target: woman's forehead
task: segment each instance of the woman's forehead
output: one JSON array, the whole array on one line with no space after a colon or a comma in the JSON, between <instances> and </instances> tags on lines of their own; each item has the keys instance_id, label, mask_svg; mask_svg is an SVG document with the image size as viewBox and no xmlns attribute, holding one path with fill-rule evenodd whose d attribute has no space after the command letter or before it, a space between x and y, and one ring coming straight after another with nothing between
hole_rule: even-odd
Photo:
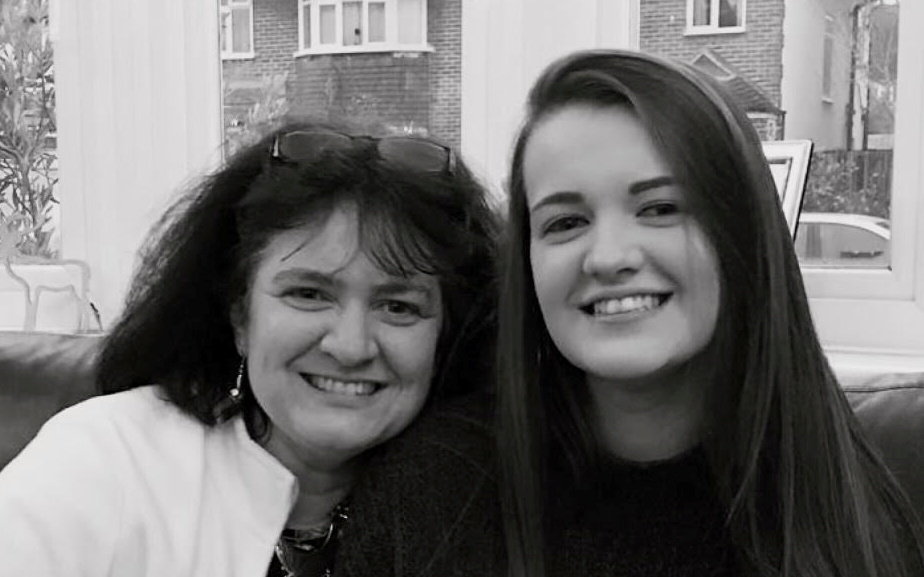
<instances>
[{"instance_id":1,"label":"woman's forehead","mask_svg":"<svg viewBox=\"0 0 924 577\"><path fill-rule=\"evenodd\" d=\"M260 258L260 267L268 266L273 268L306 266L319 272L332 275L344 269L357 260L365 260L382 275L397 280L403 279L408 280L418 276L431 276L433 272L432 257L425 253L418 239L410 243L406 230L401 235L397 223L380 215L367 215L361 213L355 203L343 202L324 214L277 233L271 237Z\"/></svg>"}]
</instances>

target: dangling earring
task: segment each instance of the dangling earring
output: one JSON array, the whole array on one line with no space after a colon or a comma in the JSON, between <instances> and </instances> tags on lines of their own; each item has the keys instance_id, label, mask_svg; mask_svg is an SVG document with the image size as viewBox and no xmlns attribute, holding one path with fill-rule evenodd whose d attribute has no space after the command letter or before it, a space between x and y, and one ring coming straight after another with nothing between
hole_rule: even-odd
<instances>
[{"instance_id":1,"label":"dangling earring","mask_svg":"<svg viewBox=\"0 0 924 577\"><path fill-rule=\"evenodd\" d=\"M229 398L236 404L241 401L242 391L242 382L246 364L246 358L242 355L234 385L229 391Z\"/></svg>"},{"instance_id":2,"label":"dangling earring","mask_svg":"<svg viewBox=\"0 0 924 577\"><path fill-rule=\"evenodd\" d=\"M229 415L229 413L239 405L243 397L242 383L246 365L246 359L242 355L234 385L229 391L227 395L216 404L213 410L213 414L217 422L223 422Z\"/></svg>"}]
</instances>

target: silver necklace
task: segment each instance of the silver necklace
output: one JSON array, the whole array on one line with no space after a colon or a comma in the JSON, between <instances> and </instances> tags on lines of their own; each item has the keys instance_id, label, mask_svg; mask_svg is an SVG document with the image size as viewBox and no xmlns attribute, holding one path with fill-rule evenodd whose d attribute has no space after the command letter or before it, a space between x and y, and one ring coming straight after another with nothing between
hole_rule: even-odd
<instances>
[{"instance_id":1,"label":"silver necklace","mask_svg":"<svg viewBox=\"0 0 924 577\"><path fill-rule=\"evenodd\" d=\"M295 529L284 529L275 547L276 555L287 577L330 577L332 573L334 557L344 523L348 520L348 503L342 502L332 510L331 518L326 528L301 530Z\"/></svg>"}]
</instances>

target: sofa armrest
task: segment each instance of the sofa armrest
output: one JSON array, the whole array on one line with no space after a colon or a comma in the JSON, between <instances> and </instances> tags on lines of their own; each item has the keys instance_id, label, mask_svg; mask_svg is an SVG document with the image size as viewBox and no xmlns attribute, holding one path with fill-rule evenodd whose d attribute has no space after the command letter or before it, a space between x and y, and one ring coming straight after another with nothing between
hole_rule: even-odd
<instances>
[{"instance_id":1,"label":"sofa armrest","mask_svg":"<svg viewBox=\"0 0 924 577\"><path fill-rule=\"evenodd\" d=\"M84 336L44 333L0 332L0 468L4 467L31 439L46 420L62 409L96 394L95 375L95 357L102 339L97 336Z\"/></svg>"}]
</instances>

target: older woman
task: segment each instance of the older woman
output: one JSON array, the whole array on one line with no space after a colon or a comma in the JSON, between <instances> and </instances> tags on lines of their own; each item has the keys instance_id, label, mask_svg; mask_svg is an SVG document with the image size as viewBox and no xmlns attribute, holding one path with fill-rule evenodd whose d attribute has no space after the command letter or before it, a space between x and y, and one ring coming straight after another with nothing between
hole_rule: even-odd
<instances>
[{"instance_id":1,"label":"older woman","mask_svg":"<svg viewBox=\"0 0 924 577\"><path fill-rule=\"evenodd\" d=\"M0 575L186 575L261 576L278 573L312 577L329 573L350 490L369 450L400 433L430 399L462 392L482 363L491 319L495 223L482 189L450 149L430 139L403 136L363 137L311 123L286 127L239 154L165 215L143 254L123 316L108 337L99 364L103 395L56 415L0 477Z\"/></svg>"}]
</instances>

